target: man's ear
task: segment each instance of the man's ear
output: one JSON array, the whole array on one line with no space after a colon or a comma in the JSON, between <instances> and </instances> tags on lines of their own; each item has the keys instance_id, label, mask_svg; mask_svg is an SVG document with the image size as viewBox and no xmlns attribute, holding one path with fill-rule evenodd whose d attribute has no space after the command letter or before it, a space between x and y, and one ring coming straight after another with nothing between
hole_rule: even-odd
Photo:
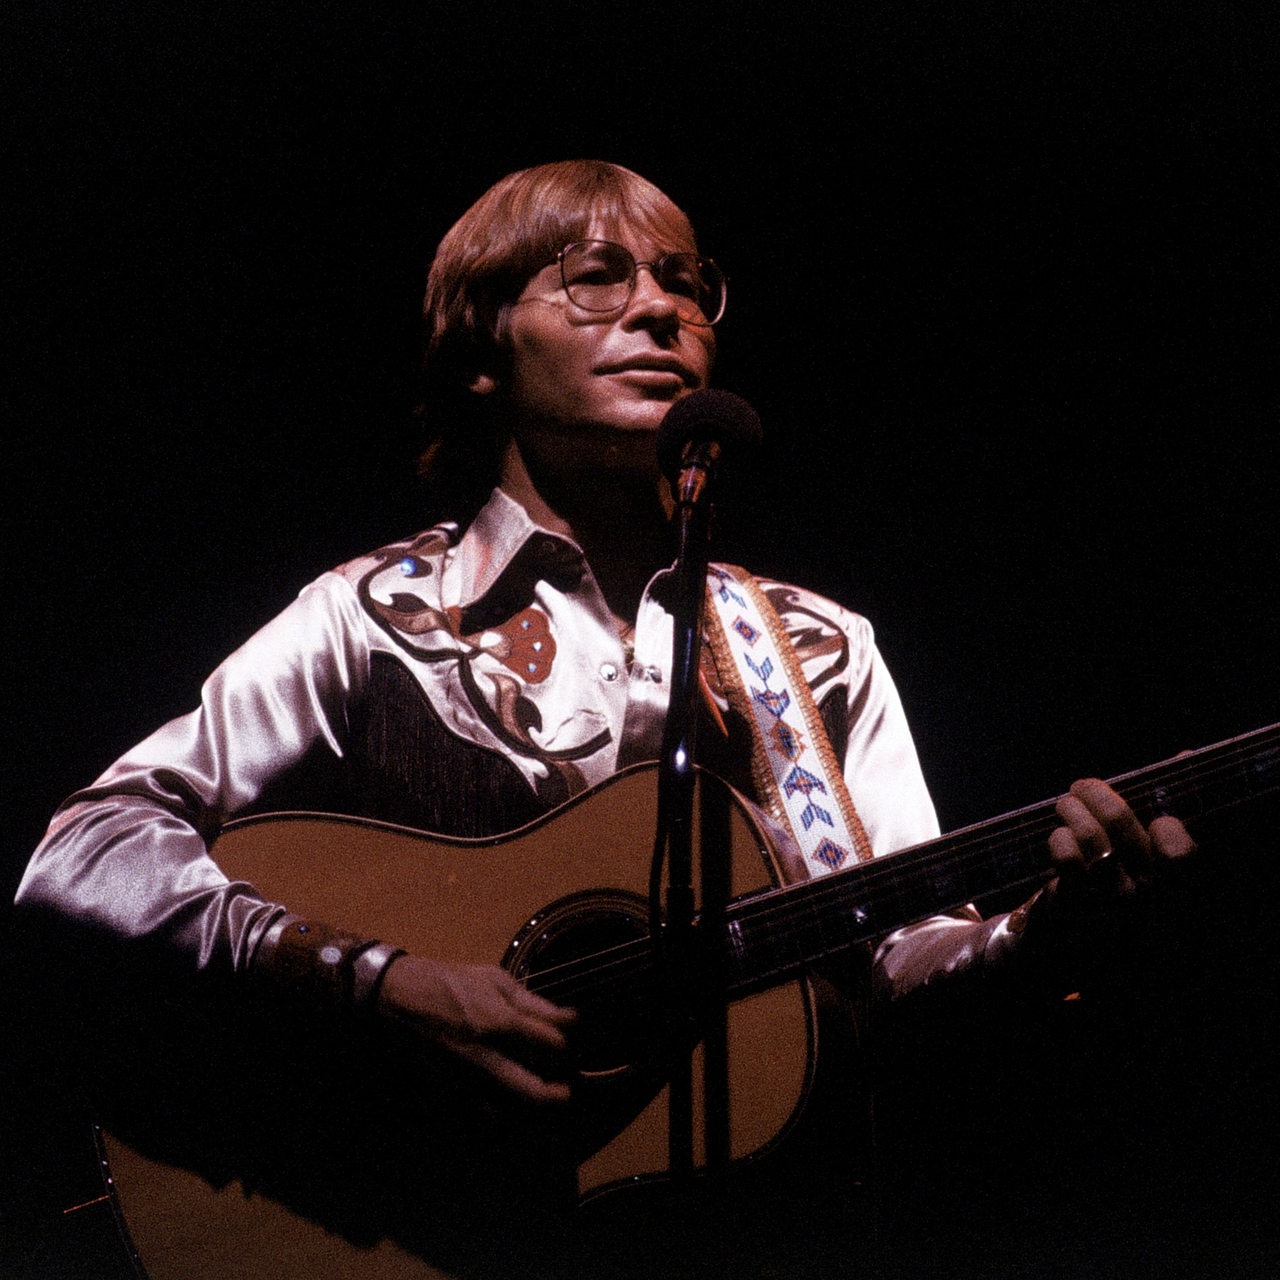
<instances>
[{"instance_id":1,"label":"man's ear","mask_svg":"<svg viewBox=\"0 0 1280 1280\"><path fill-rule=\"evenodd\" d=\"M493 394L497 390L498 384L497 379L492 375L486 372L477 372L472 376L467 385L469 390L478 395L485 396Z\"/></svg>"}]
</instances>

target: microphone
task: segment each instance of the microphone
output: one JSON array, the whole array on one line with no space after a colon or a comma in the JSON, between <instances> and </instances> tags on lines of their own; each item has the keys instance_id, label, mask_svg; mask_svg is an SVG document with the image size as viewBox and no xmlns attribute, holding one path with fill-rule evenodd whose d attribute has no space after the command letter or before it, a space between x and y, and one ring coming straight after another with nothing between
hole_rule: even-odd
<instances>
[{"instance_id":1,"label":"microphone","mask_svg":"<svg viewBox=\"0 0 1280 1280\"><path fill-rule=\"evenodd\" d=\"M679 505L697 504L705 492L713 469L726 451L731 455L758 446L762 438L762 427L757 413L745 400L733 393L718 389L699 389L676 401L660 423L656 443L659 465L670 484Z\"/></svg>"}]
</instances>

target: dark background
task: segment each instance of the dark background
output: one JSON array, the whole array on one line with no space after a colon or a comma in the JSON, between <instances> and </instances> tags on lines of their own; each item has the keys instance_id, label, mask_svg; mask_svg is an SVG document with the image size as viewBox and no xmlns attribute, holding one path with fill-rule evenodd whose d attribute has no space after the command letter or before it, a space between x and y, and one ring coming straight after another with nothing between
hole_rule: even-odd
<instances>
[{"instance_id":1,"label":"dark background","mask_svg":"<svg viewBox=\"0 0 1280 1280\"><path fill-rule=\"evenodd\" d=\"M162 720L191 706L206 671L324 567L417 527L410 471L417 304L434 243L483 188L513 168L565 156L596 155L640 170L684 206L731 280L718 381L756 404L768 433L764 456L728 485L717 554L823 589L870 617L901 689L947 829L1051 796L1080 773L1112 774L1280 719L1277 666L1275 243L1277 17L1271 5L1036 3L705 4L608 8L579 3L456 5L45 3L2 8L5 167L3 540L6 548L4 870L9 887L57 801Z\"/></svg>"}]
</instances>

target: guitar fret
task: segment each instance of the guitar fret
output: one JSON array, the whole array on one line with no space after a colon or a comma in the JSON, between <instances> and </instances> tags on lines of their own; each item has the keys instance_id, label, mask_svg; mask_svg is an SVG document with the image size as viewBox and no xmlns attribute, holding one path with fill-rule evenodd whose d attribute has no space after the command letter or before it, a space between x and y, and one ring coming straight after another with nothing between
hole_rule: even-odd
<instances>
[{"instance_id":1,"label":"guitar fret","mask_svg":"<svg viewBox=\"0 0 1280 1280\"><path fill-rule=\"evenodd\" d=\"M807 882L767 891L729 904L731 955L726 961L730 989L742 993L770 985L813 962L926 917L956 909L999 893L1030 892L1045 881L1053 871L1047 840L1058 821L1053 800L948 834L931 842ZM1188 820L1224 810L1280 788L1280 726L1271 726L1112 780L1112 784L1146 821L1164 811Z\"/></svg>"}]
</instances>

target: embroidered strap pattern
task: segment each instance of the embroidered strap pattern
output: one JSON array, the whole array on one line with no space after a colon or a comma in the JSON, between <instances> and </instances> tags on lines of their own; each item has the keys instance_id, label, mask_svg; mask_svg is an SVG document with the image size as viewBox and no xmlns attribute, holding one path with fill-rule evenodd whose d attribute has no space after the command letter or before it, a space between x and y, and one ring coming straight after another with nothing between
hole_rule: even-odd
<instances>
[{"instance_id":1,"label":"embroidered strap pattern","mask_svg":"<svg viewBox=\"0 0 1280 1280\"><path fill-rule=\"evenodd\" d=\"M707 633L716 667L730 703L751 727L753 772L758 795L771 815L789 830L815 876L841 868L851 857L861 862L872 858L870 843L853 804L797 656L778 615L755 581L742 570L713 564L708 573Z\"/></svg>"}]
</instances>

